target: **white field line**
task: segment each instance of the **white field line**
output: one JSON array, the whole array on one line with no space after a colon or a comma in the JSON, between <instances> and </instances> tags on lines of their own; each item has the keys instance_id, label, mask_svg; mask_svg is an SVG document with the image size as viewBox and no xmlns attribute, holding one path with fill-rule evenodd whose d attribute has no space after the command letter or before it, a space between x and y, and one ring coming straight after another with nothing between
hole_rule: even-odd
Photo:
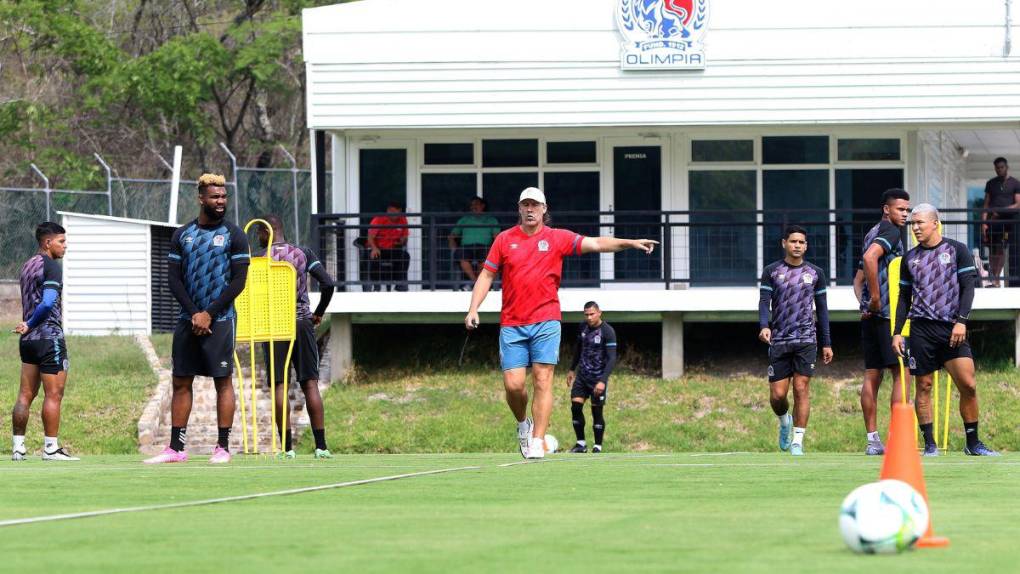
<instances>
[{"instance_id":1,"label":"white field line","mask_svg":"<svg viewBox=\"0 0 1020 574\"><path fill-rule=\"evenodd\" d=\"M0 521L0 527L92 517L126 513L184 508L273 497L306 493L410 478L468 470L477 470L481 468L477 466L466 466L387 476L316 486L234 496L175 503L110 509L55 515L32 517Z\"/></svg>"}]
</instances>

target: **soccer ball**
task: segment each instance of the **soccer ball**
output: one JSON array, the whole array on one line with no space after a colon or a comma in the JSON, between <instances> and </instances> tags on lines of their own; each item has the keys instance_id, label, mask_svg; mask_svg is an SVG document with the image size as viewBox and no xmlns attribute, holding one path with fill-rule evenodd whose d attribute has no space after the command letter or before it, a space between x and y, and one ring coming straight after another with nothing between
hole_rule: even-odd
<instances>
[{"instance_id":1,"label":"soccer ball","mask_svg":"<svg viewBox=\"0 0 1020 574\"><path fill-rule=\"evenodd\" d=\"M929 510L923 497L907 483L897 480L884 480L858 487L845 498L840 509L839 525L845 543L853 552L871 554L888 554L900 552L911 547L927 530L929 519Z\"/></svg>"},{"instance_id":2,"label":"soccer ball","mask_svg":"<svg viewBox=\"0 0 1020 574\"><path fill-rule=\"evenodd\" d=\"M546 434L544 438L545 446L546 453L553 453L557 451L559 446L558 440L554 436L550 434Z\"/></svg>"}]
</instances>

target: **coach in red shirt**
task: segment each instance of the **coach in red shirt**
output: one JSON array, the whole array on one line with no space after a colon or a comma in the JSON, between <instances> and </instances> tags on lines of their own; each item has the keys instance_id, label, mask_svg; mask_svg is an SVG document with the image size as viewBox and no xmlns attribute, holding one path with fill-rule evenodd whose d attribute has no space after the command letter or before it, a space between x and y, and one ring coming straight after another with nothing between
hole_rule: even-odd
<instances>
[{"instance_id":1,"label":"coach in red shirt","mask_svg":"<svg viewBox=\"0 0 1020 574\"><path fill-rule=\"evenodd\" d=\"M544 194L539 188L529 187L519 197L519 225L502 232L496 237L473 289L470 307L464 324L470 331L479 325L478 309L488 293L497 273L502 273L502 303L500 339L500 353L507 402L518 422L518 438L522 455L526 458L544 458L544 439L552 408L552 381L559 351L561 314L558 293L561 278L563 257L598 252L616 252L631 248L651 253L658 242L646 239L632 240L607 237L590 238L565 230L544 226L549 212ZM533 420L526 417L527 406L526 371L528 365L532 367L534 398L532 405Z\"/></svg>"},{"instance_id":2,"label":"coach in red shirt","mask_svg":"<svg viewBox=\"0 0 1020 574\"><path fill-rule=\"evenodd\" d=\"M405 249L409 235L407 218L402 214L402 206L398 203L392 202L387 205L386 214L371 218L368 234L367 245L370 250L371 265L369 275L372 282L371 290L382 290L382 284L395 284L396 291L407 291L407 271L410 259ZM381 263L388 262L388 268L384 270Z\"/></svg>"}]
</instances>

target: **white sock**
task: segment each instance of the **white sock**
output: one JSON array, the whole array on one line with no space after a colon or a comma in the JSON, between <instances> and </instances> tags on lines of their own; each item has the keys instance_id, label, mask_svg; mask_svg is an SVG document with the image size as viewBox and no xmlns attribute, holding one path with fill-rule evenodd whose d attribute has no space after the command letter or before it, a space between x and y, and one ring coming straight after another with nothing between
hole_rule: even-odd
<instances>
[{"instance_id":1,"label":"white sock","mask_svg":"<svg viewBox=\"0 0 1020 574\"><path fill-rule=\"evenodd\" d=\"M792 444L803 446L803 438L807 428L799 427L793 427L793 440Z\"/></svg>"},{"instance_id":2,"label":"white sock","mask_svg":"<svg viewBox=\"0 0 1020 574\"><path fill-rule=\"evenodd\" d=\"M581 446L586 446L586 441L584 440L579 440L575 442Z\"/></svg>"},{"instance_id":3,"label":"white sock","mask_svg":"<svg viewBox=\"0 0 1020 574\"><path fill-rule=\"evenodd\" d=\"M44 448L45 452L51 453L55 451L59 448L58 439L57 437L44 436Z\"/></svg>"},{"instance_id":4,"label":"white sock","mask_svg":"<svg viewBox=\"0 0 1020 574\"><path fill-rule=\"evenodd\" d=\"M880 438L878 430L874 432L868 432L867 435L867 440L870 442L880 442Z\"/></svg>"},{"instance_id":5,"label":"white sock","mask_svg":"<svg viewBox=\"0 0 1020 574\"><path fill-rule=\"evenodd\" d=\"M18 451L26 451L25 444L25 435L13 435L13 449L11 450Z\"/></svg>"}]
</instances>

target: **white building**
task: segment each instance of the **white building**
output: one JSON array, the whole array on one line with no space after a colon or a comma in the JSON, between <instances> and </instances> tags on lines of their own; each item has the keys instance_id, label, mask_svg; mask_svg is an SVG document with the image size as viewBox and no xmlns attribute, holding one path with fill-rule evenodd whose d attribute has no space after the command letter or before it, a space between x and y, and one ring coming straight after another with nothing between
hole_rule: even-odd
<instances>
[{"instance_id":1,"label":"white building","mask_svg":"<svg viewBox=\"0 0 1020 574\"><path fill-rule=\"evenodd\" d=\"M681 373L683 321L753 320L756 298L754 279L770 258L783 212L813 220L811 260L829 269L834 283L830 303L837 319L851 319L857 304L847 286L859 250L860 230L877 219L877 197L888 187L905 187L915 199L946 208L966 208L969 190L993 176L991 160L1000 155L1020 160L1020 62L1012 43L1009 0L919 0L838 2L800 0L772 3L749 0L365 0L303 11L309 129L328 135L334 176L326 197L319 197L318 213L381 212L388 200L398 200L412 213L461 211L467 196L484 196L494 211L514 210L516 194L528 184L545 188L552 211L601 211L588 225L592 232L631 236L645 233L642 224L610 212L643 210L681 213L653 217L653 227L668 221L664 257L649 265L625 256L602 256L596 265L576 270L591 287L563 290L564 311L574 312L595 295L614 316L663 322L664 376ZM459 321L468 306L466 293L413 290L409 293L338 292L330 307L335 327L348 334L351 321ZM683 46L681 62L690 63L703 33L703 67L692 69L631 69L653 49L628 59L620 54L626 32L633 46L642 25L659 33L647 41ZM987 319L1015 319L1020 296L981 292L976 305ZM435 272L413 255L409 278L422 281ZM411 231L411 254L428 252L423 229ZM347 257L341 275L356 282L360 271L356 257ZM350 353L336 336L334 353L344 362ZM360 232L349 229L338 245L349 246ZM964 226L952 226L948 232L966 240ZM489 296L487 311L498 311L498 296ZM834 210L873 210L844 217Z\"/></svg>"}]
</instances>

